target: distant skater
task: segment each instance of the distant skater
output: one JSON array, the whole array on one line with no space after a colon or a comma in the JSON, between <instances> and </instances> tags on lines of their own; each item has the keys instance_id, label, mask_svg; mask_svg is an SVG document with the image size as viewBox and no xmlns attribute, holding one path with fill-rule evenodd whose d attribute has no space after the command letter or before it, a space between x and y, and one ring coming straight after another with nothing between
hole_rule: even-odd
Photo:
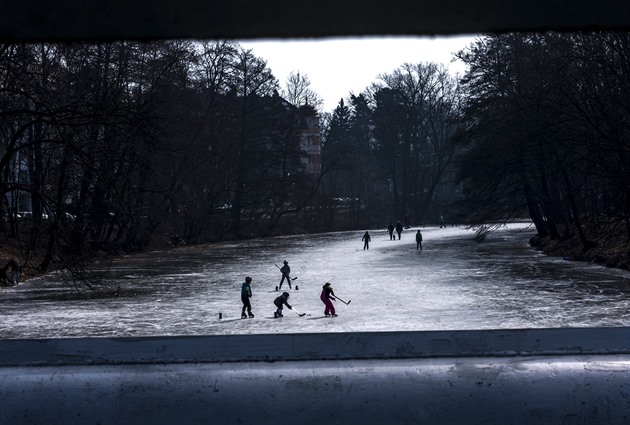
<instances>
[{"instance_id":1,"label":"distant skater","mask_svg":"<svg viewBox=\"0 0 630 425\"><path fill-rule=\"evenodd\" d=\"M390 238L390 240L395 240L394 232L395 228L393 224L391 222L387 228Z\"/></svg>"},{"instance_id":2,"label":"distant skater","mask_svg":"<svg viewBox=\"0 0 630 425\"><path fill-rule=\"evenodd\" d=\"M241 295L241 300L243 304L242 311L242 318L246 318L248 317L253 318L254 316L251 310L251 304L250 300L252 296L251 286L250 285L252 281L251 277L247 276L244 283L242 284ZM247 314L245 313L247 309Z\"/></svg>"},{"instance_id":3,"label":"distant skater","mask_svg":"<svg viewBox=\"0 0 630 425\"><path fill-rule=\"evenodd\" d=\"M396 225L396 231L398 235L398 240L402 239L401 238L401 234L403 230L403 226L401 222L399 220Z\"/></svg>"},{"instance_id":4,"label":"distant skater","mask_svg":"<svg viewBox=\"0 0 630 425\"><path fill-rule=\"evenodd\" d=\"M332 287L330 283L326 283L323 285L323 289L320 296L321 301L325 304L325 310L324 312L325 316L337 316L334 306L332 301L335 300L334 295L335 295Z\"/></svg>"},{"instance_id":5,"label":"distant skater","mask_svg":"<svg viewBox=\"0 0 630 425\"><path fill-rule=\"evenodd\" d=\"M275 305L277 309L274 313L274 318L284 317L283 316L283 306L287 305L286 306L287 308L292 309L292 307L288 302L289 294L288 292L284 292L281 296L277 297L274 301L274 305Z\"/></svg>"},{"instance_id":6,"label":"distant skater","mask_svg":"<svg viewBox=\"0 0 630 425\"><path fill-rule=\"evenodd\" d=\"M290 268L288 263L289 262L285 260L282 268L280 268L281 274L282 272L282 277L279 285L279 289L281 289L284 281L286 279L290 289L292 289L291 284L290 272Z\"/></svg>"},{"instance_id":7,"label":"distant skater","mask_svg":"<svg viewBox=\"0 0 630 425\"><path fill-rule=\"evenodd\" d=\"M367 230L366 231L362 238L362 241L364 241L364 245L363 248L364 250L368 249L369 251L369 244L371 240L371 238Z\"/></svg>"},{"instance_id":8,"label":"distant skater","mask_svg":"<svg viewBox=\"0 0 630 425\"><path fill-rule=\"evenodd\" d=\"M417 251L418 249L422 250L422 235L420 231L421 230L417 230L416 237L417 247Z\"/></svg>"}]
</instances>

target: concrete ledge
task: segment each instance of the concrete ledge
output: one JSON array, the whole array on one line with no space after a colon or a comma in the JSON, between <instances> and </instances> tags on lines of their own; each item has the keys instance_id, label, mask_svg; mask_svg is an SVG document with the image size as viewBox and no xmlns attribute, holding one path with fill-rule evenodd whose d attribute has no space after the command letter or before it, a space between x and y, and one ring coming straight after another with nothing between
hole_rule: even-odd
<instances>
[{"instance_id":1,"label":"concrete ledge","mask_svg":"<svg viewBox=\"0 0 630 425\"><path fill-rule=\"evenodd\" d=\"M502 357L484 358L327 361L143 365L130 365L0 368L1 424L92 424L111 425L236 424L276 425L280 422L304 425L327 423L348 425L449 424L621 425L630 423L630 355L605 356Z\"/></svg>"},{"instance_id":2,"label":"concrete ledge","mask_svg":"<svg viewBox=\"0 0 630 425\"><path fill-rule=\"evenodd\" d=\"M406 332L304 334L202 336L188 337L106 338L89 338L0 341L0 366L10 366L142 364L297 361L316 360L384 359L430 358L443 357L478 357L603 354L630 354L630 328L563 328L551 329Z\"/></svg>"},{"instance_id":3,"label":"concrete ledge","mask_svg":"<svg viewBox=\"0 0 630 425\"><path fill-rule=\"evenodd\" d=\"M610 425L630 423L630 341L628 328L602 328L598 329L560 329L334 334L309 334L141 338L134 339L98 338L0 341L0 424L148 424L275 424L287 421L294 424L432 424L535 424Z\"/></svg>"}]
</instances>

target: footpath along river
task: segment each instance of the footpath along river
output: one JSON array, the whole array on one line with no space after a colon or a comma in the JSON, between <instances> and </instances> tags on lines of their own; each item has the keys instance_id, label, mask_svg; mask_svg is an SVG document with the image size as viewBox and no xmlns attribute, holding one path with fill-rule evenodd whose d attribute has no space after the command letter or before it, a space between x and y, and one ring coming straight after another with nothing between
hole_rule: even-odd
<instances>
[{"instance_id":1,"label":"footpath along river","mask_svg":"<svg viewBox=\"0 0 630 425\"><path fill-rule=\"evenodd\" d=\"M545 256L527 245L535 230L525 222L499 229L480 244L473 240L473 231L463 228L415 228L404 230L402 240L390 241L386 230L373 231L370 250L363 250L362 231L279 237L184 247L169 251L158 251L120 259L105 270L111 289L98 296L75 291L60 276L50 275L30 280L16 287L0 288L0 339L83 337L135 337L140 336L403 331L630 326L630 272ZM278 267L288 261L295 279L292 284L289 301L303 317L285 309L285 318L272 319L280 274ZM336 294L350 304L336 303L338 318L325 318L319 296L324 282L331 282ZM247 274L252 278L254 319L240 319L240 287ZM415 233L419 229L424 236L423 251L416 250Z\"/></svg>"}]
</instances>

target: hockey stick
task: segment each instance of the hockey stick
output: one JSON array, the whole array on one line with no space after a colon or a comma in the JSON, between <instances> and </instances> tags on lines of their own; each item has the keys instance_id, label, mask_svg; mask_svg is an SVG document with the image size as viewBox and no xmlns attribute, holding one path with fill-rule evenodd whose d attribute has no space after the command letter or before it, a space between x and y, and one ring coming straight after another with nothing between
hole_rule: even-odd
<instances>
[{"instance_id":1,"label":"hockey stick","mask_svg":"<svg viewBox=\"0 0 630 425\"><path fill-rule=\"evenodd\" d=\"M335 297L336 299L347 305L349 305L351 301L350 299L348 302L347 302L343 300L336 296Z\"/></svg>"},{"instance_id":2,"label":"hockey stick","mask_svg":"<svg viewBox=\"0 0 630 425\"><path fill-rule=\"evenodd\" d=\"M297 315L298 313L298 316L302 317L306 315L306 313L300 313L298 312L293 308L290 309L295 312Z\"/></svg>"}]
</instances>

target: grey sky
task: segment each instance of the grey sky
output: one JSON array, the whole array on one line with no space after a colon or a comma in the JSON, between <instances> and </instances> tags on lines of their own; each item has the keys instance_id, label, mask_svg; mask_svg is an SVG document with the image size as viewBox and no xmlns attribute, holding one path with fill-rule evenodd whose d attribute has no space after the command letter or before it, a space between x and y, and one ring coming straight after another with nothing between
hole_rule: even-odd
<instances>
[{"instance_id":1,"label":"grey sky","mask_svg":"<svg viewBox=\"0 0 630 425\"><path fill-rule=\"evenodd\" d=\"M266 60L269 67L283 87L290 72L299 72L308 76L312 87L324 100L324 112L331 112L337 105L341 98L347 98L350 92L357 94L377 80L379 74L391 72L406 62L413 63L427 62L444 63L454 73L461 73L466 69L460 61L453 61L453 54L467 46L475 39L474 35L450 37L377 37L289 40L272 40L238 41L242 47L252 50L255 55Z\"/></svg>"}]
</instances>

